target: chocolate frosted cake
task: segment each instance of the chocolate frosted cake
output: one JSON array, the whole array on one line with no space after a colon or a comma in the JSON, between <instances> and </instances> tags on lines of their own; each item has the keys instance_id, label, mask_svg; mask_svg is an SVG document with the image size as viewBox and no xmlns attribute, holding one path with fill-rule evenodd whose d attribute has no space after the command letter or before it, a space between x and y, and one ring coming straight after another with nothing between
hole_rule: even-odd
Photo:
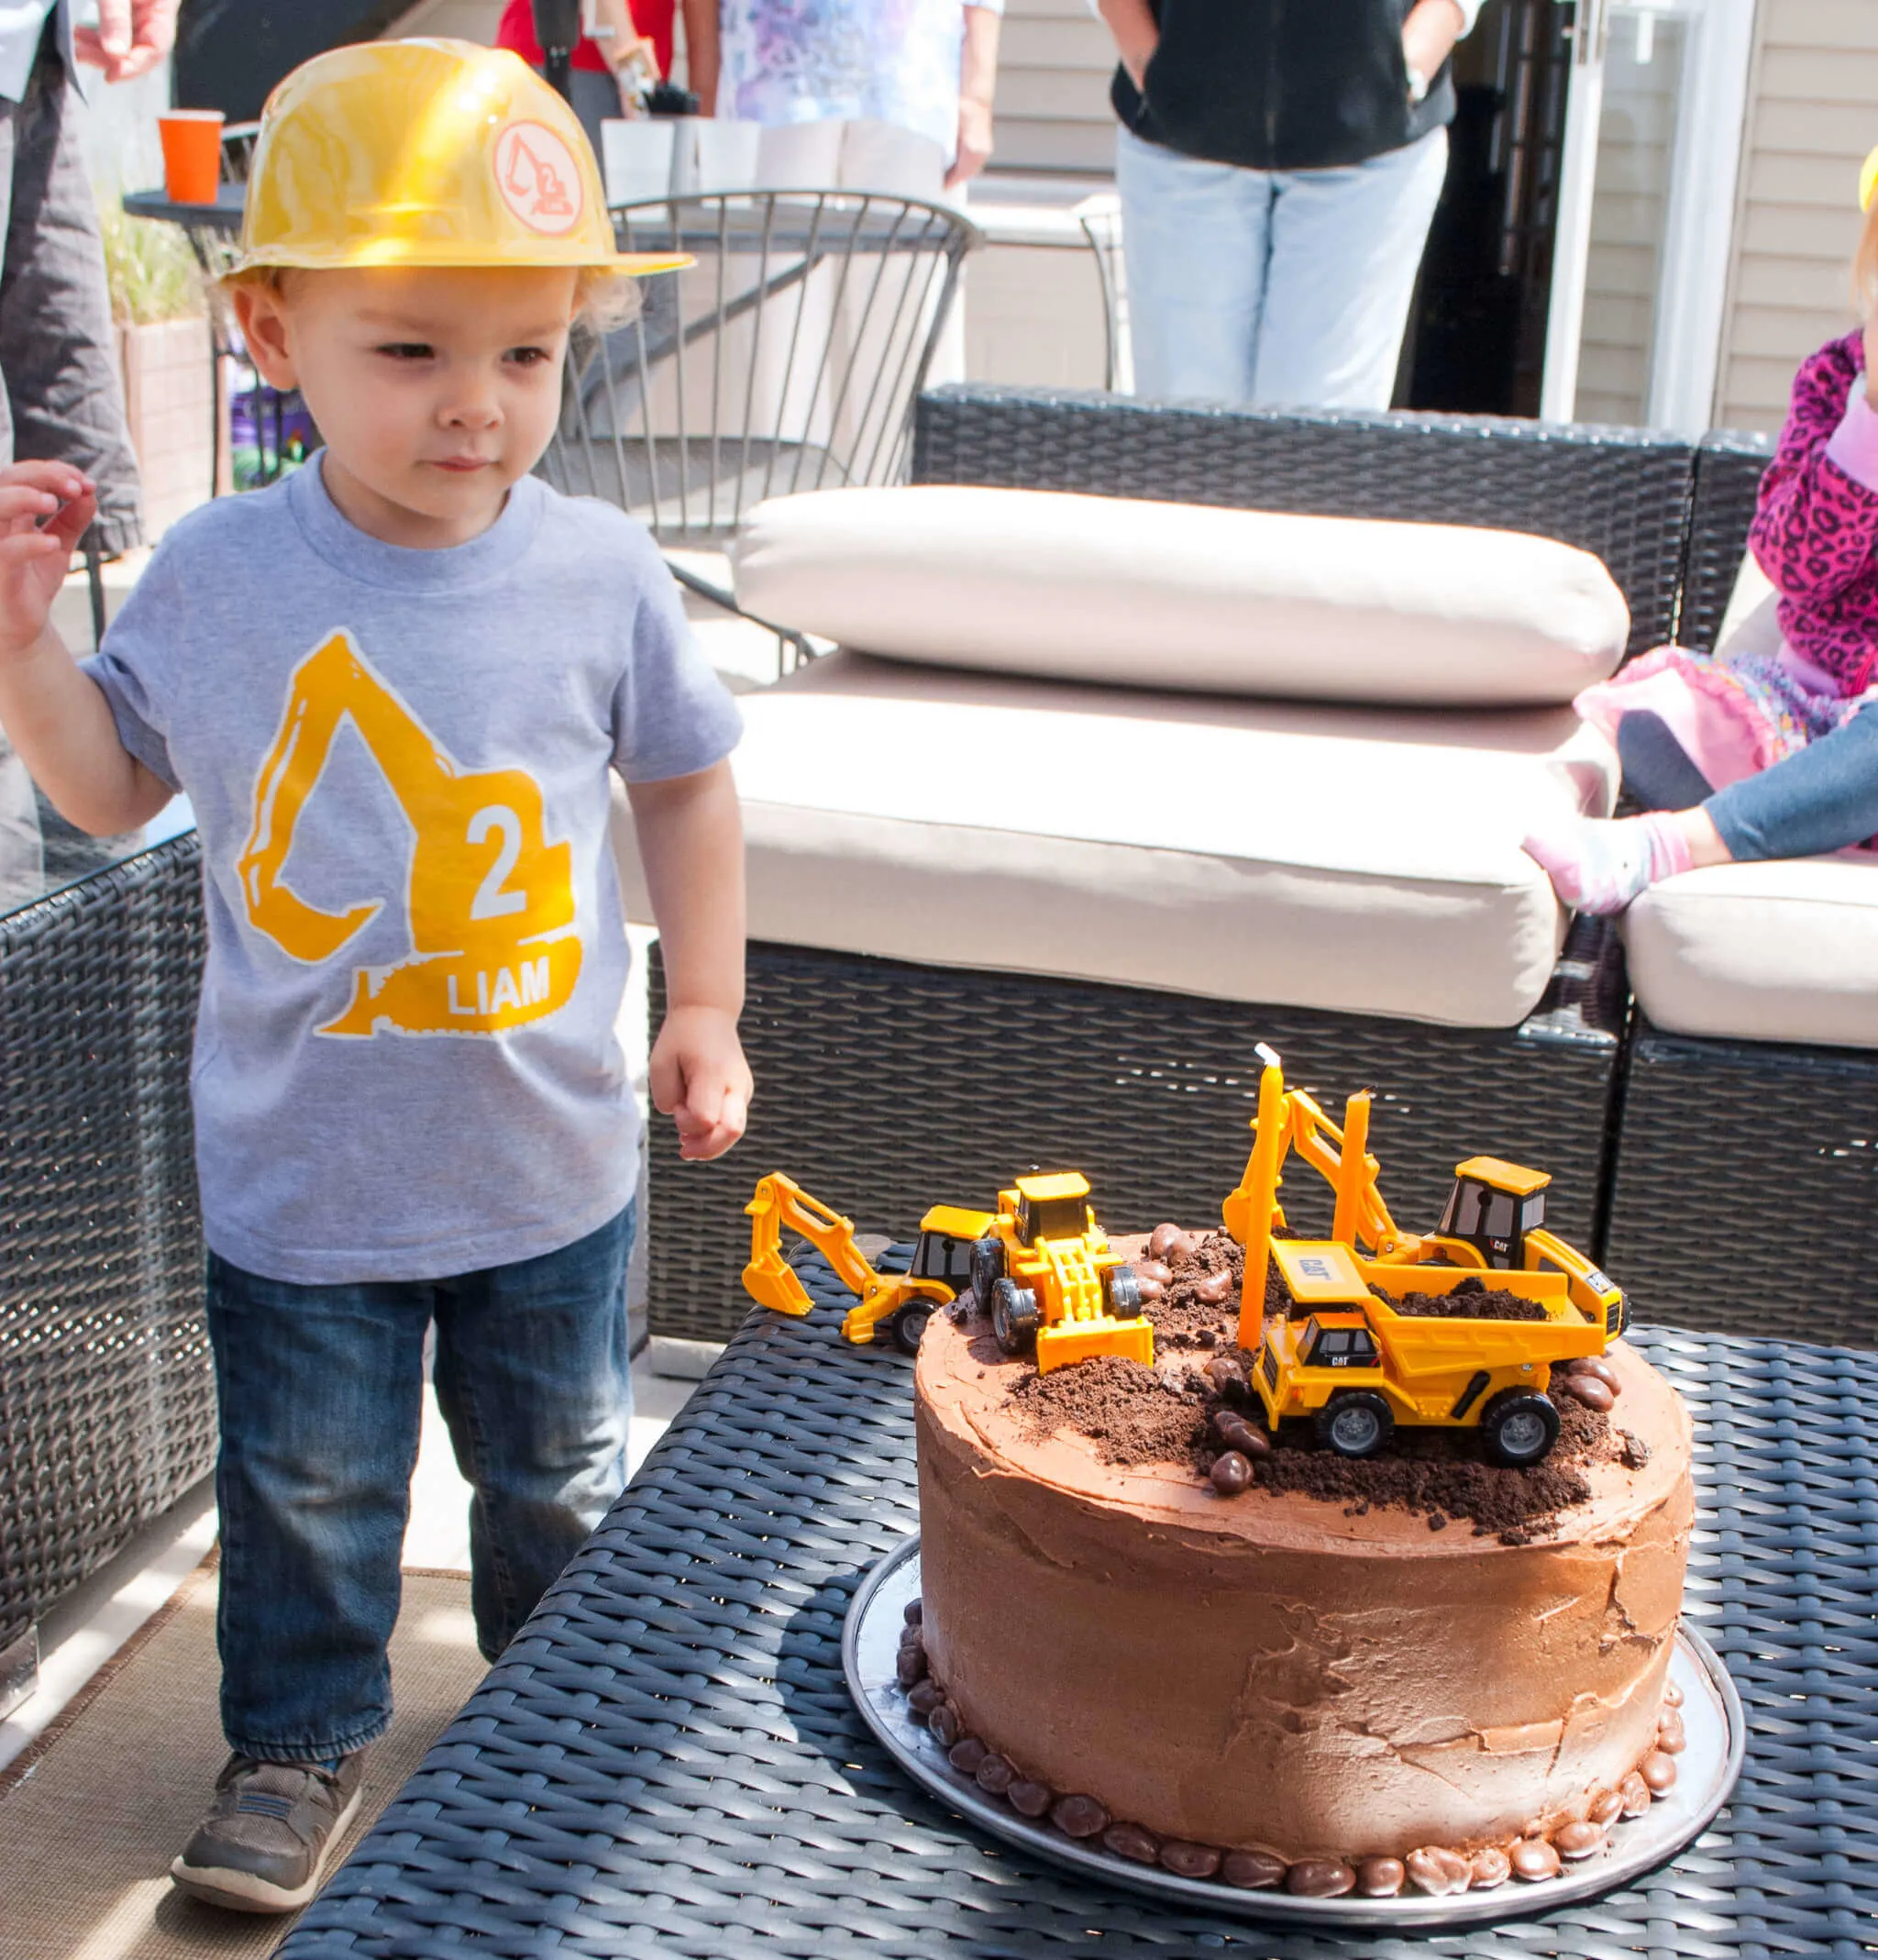
<instances>
[{"instance_id":1,"label":"chocolate frosted cake","mask_svg":"<svg viewBox=\"0 0 1878 1960\"><path fill-rule=\"evenodd\" d=\"M1147 1289L1157 1337L1153 1368L1114 1356L1045 1375L1002 1350L970 1294L928 1326L916 1368L922 1601L901 1654L901 1684L955 1763L1023 1812L1187 1876L1311 1892L1443 1891L1552 1874L1674 1783L1682 1727L1667 1681L1693 1512L1689 1421L1674 1391L1621 1341L1558 1394L1564 1431L1544 1464L1497 1468L1455 1432L1407 1435L1389 1456L1358 1463L1265 1433L1232 1334L1239 1249L1222 1235L1192 1241L1162 1228Z\"/></svg>"}]
</instances>

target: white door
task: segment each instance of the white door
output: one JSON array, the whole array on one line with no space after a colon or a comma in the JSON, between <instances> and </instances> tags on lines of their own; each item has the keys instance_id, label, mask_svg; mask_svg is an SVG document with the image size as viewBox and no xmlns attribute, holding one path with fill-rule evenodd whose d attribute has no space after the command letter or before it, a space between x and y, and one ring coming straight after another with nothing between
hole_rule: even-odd
<instances>
[{"instance_id":1,"label":"white door","mask_svg":"<svg viewBox=\"0 0 1878 1960\"><path fill-rule=\"evenodd\" d=\"M1574 37L1541 401L1543 417L1642 424L1695 435L1709 426L1719 344L1752 35L1754 0L1557 0L1574 9Z\"/></svg>"}]
</instances>

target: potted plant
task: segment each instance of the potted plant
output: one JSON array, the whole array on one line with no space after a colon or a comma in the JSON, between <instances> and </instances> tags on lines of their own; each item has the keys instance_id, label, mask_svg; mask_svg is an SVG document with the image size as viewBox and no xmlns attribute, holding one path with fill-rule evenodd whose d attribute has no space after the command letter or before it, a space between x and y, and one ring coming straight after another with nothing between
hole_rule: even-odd
<instances>
[{"instance_id":1,"label":"potted plant","mask_svg":"<svg viewBox=\"0 0 1878 1960\"><path fill-rule=\"evenodd\" d=\"M152 539L177 518L213 494L216 483L217 419L207 294L199 267L182 232L175 226L130 218L118 210L102 212L101 226L129 431L143 477L147 533Z\"/></svg>"}]
</instances>

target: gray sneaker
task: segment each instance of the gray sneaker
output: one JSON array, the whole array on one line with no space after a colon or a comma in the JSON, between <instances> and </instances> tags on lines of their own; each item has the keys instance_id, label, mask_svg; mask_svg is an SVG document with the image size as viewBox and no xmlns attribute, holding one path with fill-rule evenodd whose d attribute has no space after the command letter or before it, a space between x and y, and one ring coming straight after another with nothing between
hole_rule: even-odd
<instances>
[{"instance_id":1,"label":"gray sneaker","mask_svg":"<svg viewBox=\"0 0 1878 1960\"><path fill-rule=\"evenodd\" d=\"M227 1909L258 1913L282 1913L299 1909L313 1898L329 1854L359 1808L365 1751L345 1756L334 1771L312 1765L260 1761L234 1754L217 1777L215 1795L206 1816L170 1870L176 1884L191 1896Z\"/></svg>"}]
</instances>

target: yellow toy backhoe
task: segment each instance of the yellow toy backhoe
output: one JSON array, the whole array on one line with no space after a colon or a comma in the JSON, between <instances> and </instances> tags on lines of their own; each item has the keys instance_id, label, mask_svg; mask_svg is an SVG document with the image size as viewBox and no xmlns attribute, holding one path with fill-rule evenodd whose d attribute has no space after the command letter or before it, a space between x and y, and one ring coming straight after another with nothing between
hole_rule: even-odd
<instances>
[{"instance_id":1,"label":"yellow toy backhoe","mask_svg":"<svg viewBox=\"0 0 1878 1960\"><path fill-rule=\"evenodd\" d=\"M972 1246L992 1223L988 1213L938 1205L925 1213L911 1268L906 1274L881 1274L860 1251L851 1222L811 1196L787 1176L774 1172L760 1181L746 1211L752 1220L752 1256L742 1275L746 1290L759 1303L791 1315L808 1314L813 1304L801 1279L781 1255L781 1232L790 1230L821 1251L837 1276L860 1299L843 1322L843 1336L857 1345L870 1343L882 1324L902 1352L915 1354L927 1320L934 1310L950 1303L970 1282Z\"/></svg>"}]
</instances>

